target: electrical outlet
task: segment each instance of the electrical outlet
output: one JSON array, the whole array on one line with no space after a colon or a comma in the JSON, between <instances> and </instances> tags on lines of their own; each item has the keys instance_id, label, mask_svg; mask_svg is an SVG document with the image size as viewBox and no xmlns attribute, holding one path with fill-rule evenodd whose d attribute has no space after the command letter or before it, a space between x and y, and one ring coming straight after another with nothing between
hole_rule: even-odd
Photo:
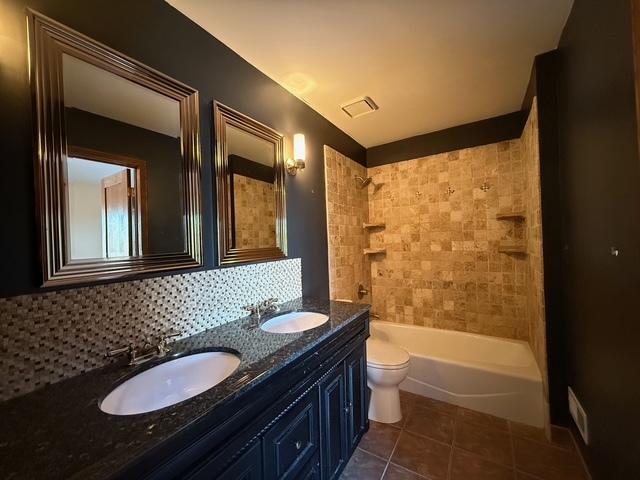
<instances>
[{"instance_id":1,"label":"electrical outlet","mask_svg":"<svg viewBox=\"0 0 640 480\"><path fill-rule=\"evenodd\" d=\"M589 444L588 427L588 421L587 414L577 398L571 387L568 387L568 396L569 410L572 417L586 445Z\"/></svg>"}]
</instances>

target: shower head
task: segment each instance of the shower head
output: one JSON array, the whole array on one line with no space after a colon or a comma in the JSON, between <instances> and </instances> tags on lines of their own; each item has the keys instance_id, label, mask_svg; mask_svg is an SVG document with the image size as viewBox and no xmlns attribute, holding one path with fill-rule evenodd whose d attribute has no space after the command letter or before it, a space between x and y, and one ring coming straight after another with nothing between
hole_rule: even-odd
<instances>
[{"instance_id":1,"label":"shower head","mask_svg":"<svg viewBox=\"0 0 640 480\"><path fill-rule=\"evenodd\" d=\"M365 188L367 186L371 183L372 183L372 178L370 177L365 178L356 175L354 177L356 181L357 185L358 188L361 189Z\"/></svg>"}]
</instances>

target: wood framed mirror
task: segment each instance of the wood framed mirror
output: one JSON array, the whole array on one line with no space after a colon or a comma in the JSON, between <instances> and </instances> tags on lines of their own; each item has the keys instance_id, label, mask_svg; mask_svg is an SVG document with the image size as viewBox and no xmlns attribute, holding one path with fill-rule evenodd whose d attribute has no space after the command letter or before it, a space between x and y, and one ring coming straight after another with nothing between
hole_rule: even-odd
<instances>
[{"instance_id":1,"label":"wood framed mirror","mask_svg":"<svg viewBox=\"0 0 640 480\"><path fill-rule=\"evenodd\" d=\"M201 212L201 167L199 137L198 91L30 9L27 14L29 34L30 73L35 117L35 174L37 215L40 239L43 286L76 284L128 276L139 273L198 267L202 265Z\"/></svg>"},{"instance_id":2,"label":"wood framed mirror","mask_svg":"<svg viewBox=\"0 0 640 480\"><path fill-rule=\"evenodd\" d=\"M218 102L214 102L214 117L216 141L216 156L215 169L217 194L218 258L220 265L227 265L285 258L287 253L285 192L284 185L284 137L273 129Z\"/></svg>"}]
</instances>

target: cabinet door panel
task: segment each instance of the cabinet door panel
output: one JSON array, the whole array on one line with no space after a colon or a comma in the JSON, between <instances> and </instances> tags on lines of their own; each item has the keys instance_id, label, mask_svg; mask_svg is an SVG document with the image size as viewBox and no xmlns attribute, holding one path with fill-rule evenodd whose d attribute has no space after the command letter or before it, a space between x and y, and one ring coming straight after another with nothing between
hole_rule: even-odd
<instances>
[{"instance_id":1,"label":"cabinet door panel","mask_svg":"<svg viewBox=\"0 0 640 480\"><path fill-rule=\"evenodd\" d=\"M347 420L347 435L350 454L355 449L361 437L367 428L368 419L367 404L367 383L366 360L365 351L363 347L359 347L350 354L346 361L346 375L347 405L349 409Z\"/></svg>"},{"instance_id":2,"label":"cabinet door panel","mask_svg":"<svg viewBox=\"0 0 640 480\"><path fill-rule=\"evenodd\" d=\"M346 418L345 379L344 364L342 363L320 382L321 440L321 458L322 478L327 480L337 478L348 457L346 431Z\"/></svg>"}]
</instances>

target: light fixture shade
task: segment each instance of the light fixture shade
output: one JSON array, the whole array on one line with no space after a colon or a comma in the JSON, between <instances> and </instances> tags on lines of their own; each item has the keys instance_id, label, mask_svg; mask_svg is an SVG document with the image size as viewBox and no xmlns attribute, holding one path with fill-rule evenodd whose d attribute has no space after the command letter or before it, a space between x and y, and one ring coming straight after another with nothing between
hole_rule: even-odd
<instances>
[{"instance_id":1,"label":"light fixture shade","mask_svg":"<svg viewBox=\"0 0 640 480\"><path fill-rule=\"evenodd\" d=\"M293 141L294 159L296 162L300 161L305 162L306 158L305 136L301 132L293 135Z\"/></svg>"}]
</instances>

